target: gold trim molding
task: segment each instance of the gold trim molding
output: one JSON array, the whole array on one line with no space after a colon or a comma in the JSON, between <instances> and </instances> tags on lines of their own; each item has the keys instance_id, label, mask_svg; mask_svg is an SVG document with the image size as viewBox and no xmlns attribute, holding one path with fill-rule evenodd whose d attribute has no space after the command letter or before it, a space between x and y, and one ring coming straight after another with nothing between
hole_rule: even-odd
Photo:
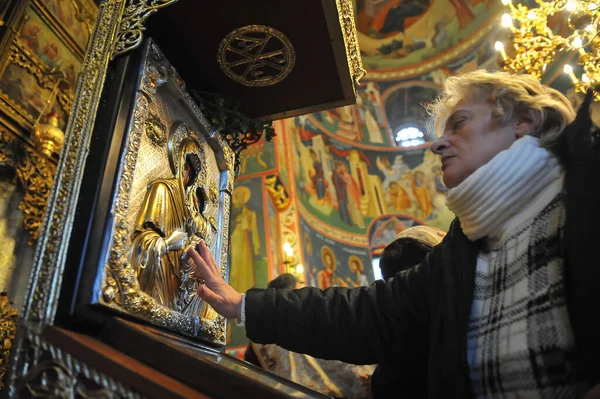
<instances>
[{"instance_id":1,"label":"gold trim molding","mask_svg":"<svg viewBox=\"0 0 600 399\"><path fill-rule=\"evenodd\" d=\"M56 308L57 292L59 288L74 215L72 211L75 208L80 189L84 166L109 61L112 54L111 49L107 44L113 42L125 2L124 0L108 0L101 3L98 21L91 39L89 50L84 60L81 75L78 81L72 113L68 123L65 135L67 139L61 154L56 174L56 181L52 188L48 204L48 209L40 233L43 239L38 245L35 252L33 272L30 278L30 285L26 297L24 317L33 321L47 323L53 319Z\"/></svg>"},{"instance_id":2,"label":"gold trim molding","mask_svg":"<svg viewBox=\"0 0 600 399\"><path fill-rule=\"evenodd\" d=\"M17 208L24 212L23 226L30 236L29 244L34 245L37 240L53 181L56 166L41 154L25 145L20 138L4 130L0 130L0 164L4 164L13 168L19 181L25 190L23 199Z\"/></svg>"},{"instance_id":3,"label":"gold trim molding","mask_svg":"<svg viewBox=\"0 0 600 399\"><path fill-rule=\"evenodd\" d=\"M112 55L112 48L125 6L125 0L105 0L100 4L98 18L91 37L76 88L72 113L66 129L66 143L62 151L49 197L36 248L21 318L23 327L18 330L12 358L9 365L10 371L7 389L8 397L14 396L17 384L39 357L30 349L31 343L41 339L39 335L43 326L51 323L56 313L59 293L73 221L75 208L81 187L84 167L109 62Z\"/></svg>"},{"instance_id":4,"label":"gold trim molding","mask_svg":"<svg viewBox=\"0 0 600 399\"><path fill-rule=\"evenodd\" d=\"M354 8L352 0L336 0L336 5L338 12L339 19L346 50L346 54L350 71L354 86L354 91L356 96L360 81L367 73L363 66L361 54L359 46L357 30L355 23Z\"/></svg>"},{"instance_id":5,"label":"gold trim molding","mask_svg":"<svg viewBox=\"0 0 600 399\"><path fill-rule=\"evenodd\" d=\"M127 7L125 9L114 46L113 57L126 53L136 48L142 43L143 37L143 32L145 28L143 24L148 17L160 9L170 5L179 0L129 0Z\"/></svg>"},{"instance_id":6,"label":"gold trim molding","mask_svg":"<svg viewBox=\"0 0 600 399\"><path fill-rule=\"evenodd\" d=\"M98 371L42 338L40 332L35 329L30 329L24 326L23 331L25 349L32 355L23 366L25 373L21 376L19 381L9 393L8 397L35 397L74 398L78 397L85 398L116 398L139 399L144 397L138 393L133 391L128 387L114 378Z\"/></svg>"},{"instance_id":7,"label":"gold trim molding","mask_svg":"<svg viewBox=\"0 0 600 399\"><path fill-rule=\"evenodd\" d=\"M18 312L13 306L5 292L1 292L0 295L0 349L1 353L0 364L0 392L4 387L3 380L6 372L8 359L13 341L15 337Z\"/></svg>"}]
</instances>

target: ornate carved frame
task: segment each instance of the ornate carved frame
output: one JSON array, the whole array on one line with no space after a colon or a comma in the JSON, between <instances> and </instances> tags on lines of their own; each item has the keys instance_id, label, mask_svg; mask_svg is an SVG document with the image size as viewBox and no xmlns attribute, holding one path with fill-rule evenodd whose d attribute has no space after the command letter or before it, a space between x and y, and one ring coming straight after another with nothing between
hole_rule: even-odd
<instances>
[{"instance_id":1,"label":"ornate carved frame","mask_svg":"<svg viewBox=\"0 0 600 399\"><path fill-rule=\"evenodd\" d=\"M31 373L40 373L33 368L42 359L44 347L48 345L40 335L43 327L52 323L56 313L62 277L74 215L72 211L78 199L85 161L106 76L108 65L114 54L113 50L118 38L117 34L127 4L127 0L106 0L100 4L98 17L90 41L76 89L72 113L66 131L66 142L60 157L55 182L52 188L34 257L34 263L27 290L26 298L13 349L6 389L9 396L18 396L19 380L31 378ZM142 2L149 11L155 7L145 1L131 0L137 4ZM54 352L61 361L67 354L58 349ZM107 376L102 376L101 381L108 381ZM108 387L106 383L101 384Z\"/></svg>"},{"instance_id":2,"label":"ornate carved frame","mask_svg":"<svg viewBox=\"0 0 600 399\"><path fill-rule=\"evenodd\" d=\"M164 57L156 45L151 42L144 44L147 53L144 57L141 81L134 103L134 113L127 139L127 145L119 171L116 199L113 205L114 229L103 287L102 303L160 326L192 337L201 336L219 345L225 345L226 320L219 315L214 321L186 315L157 304L152 298L141 291L133 269L128 262L131 232L127 226L127 217L141 138L145 134L150 104L155 100L159 86L168 85L176 88L183 101L182 107L187 107L193 115L194 122L200 125L210 137L195 133L207 140L212 140L218 149L214 152L221 171L220 203L221 217L219 229L220 236L216 238L216 249L221 251L215 257L220 264L223 278L227 277L227 252L229 236L229 210L234 178L234 154L223 138L210 125L186 90L182 79ZM205 166L202 170L200 180L208 185Z\"/></svg>"}]
</instances>

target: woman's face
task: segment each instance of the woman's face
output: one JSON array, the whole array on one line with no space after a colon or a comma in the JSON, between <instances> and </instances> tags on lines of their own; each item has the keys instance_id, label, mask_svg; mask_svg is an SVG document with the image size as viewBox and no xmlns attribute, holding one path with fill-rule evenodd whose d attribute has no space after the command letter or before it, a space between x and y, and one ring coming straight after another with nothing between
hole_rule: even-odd
<instances>
[{"instance_id":1,"label":"woman's face","mask_svg":"<svg viewBox=\"0 0 600 399\"><path fill-rule=\"evenodd\" d=\"M455 107L447 120L443 135L431 146L432 151L441 157L443 177L443 181L447 188L452 188L457 186L476 170L490 161L495 155L511 146L514 141L531 131L532 123L515 119L501 127L492 117L493 106L488 102L473 102L462 100Z\"/></svg>"}]
</instances>

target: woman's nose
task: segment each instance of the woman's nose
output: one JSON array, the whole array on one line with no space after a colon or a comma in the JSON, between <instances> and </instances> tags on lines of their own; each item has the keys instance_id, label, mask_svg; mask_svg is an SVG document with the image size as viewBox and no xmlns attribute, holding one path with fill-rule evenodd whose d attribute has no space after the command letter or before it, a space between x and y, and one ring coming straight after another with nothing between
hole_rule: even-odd
<instances>
[{"instance_id":1,"label":"woman's nose","mask_svg":"<svg viewBox=\"0 0 600 399\"><path fill-rule=\"evenodd\" d=\"M440 138L434 142L430 147L432 152L437 155L442 155L442 151L448 147L447 142L442 138Z\"/></svg>"}]
</instances>

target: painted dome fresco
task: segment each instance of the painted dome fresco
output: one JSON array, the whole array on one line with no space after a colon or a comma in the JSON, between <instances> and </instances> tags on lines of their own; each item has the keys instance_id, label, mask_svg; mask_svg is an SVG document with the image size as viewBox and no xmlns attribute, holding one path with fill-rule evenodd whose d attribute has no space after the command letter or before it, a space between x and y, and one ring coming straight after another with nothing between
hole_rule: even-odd
<instances>
[{"instance_id":1,"label":"painted dome fresco","mask_svg":"<svg viewBox=\"0 0 600 399\"><path fill-rule=\"evenodd\" d=\"M355 0L355 11L359 42L363 59L363 63L368 72L367 79L391 79L420 74L436 67L442 67L448 62L467 51L497 26L496 19L503 7L499 1L487 0Z\"/></svg>"}]
</instances>

